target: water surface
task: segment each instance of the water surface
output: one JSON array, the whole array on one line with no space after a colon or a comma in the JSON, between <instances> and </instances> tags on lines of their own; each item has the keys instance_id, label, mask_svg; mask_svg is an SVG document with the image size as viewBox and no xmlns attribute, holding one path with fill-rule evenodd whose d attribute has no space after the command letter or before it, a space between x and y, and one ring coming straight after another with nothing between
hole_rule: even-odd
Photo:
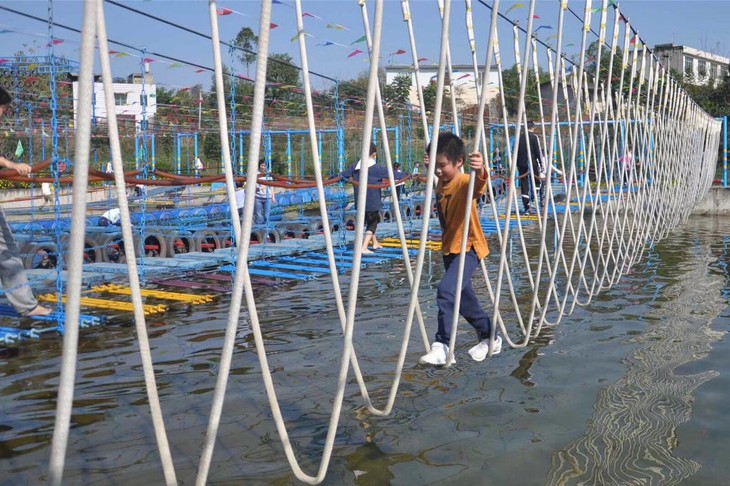
<instances>
[{"instance_id":1,"label":"water surface","mask_svg":"<svg viewBox=\"0 0 730 486\"><path fill-rule=\"evenodd\" d=\"M646 253L644 259L615 286L546 331L526 349L510 350L482 363L473 363L465 352L475 339L467 324L460 325L455 366L445 370L417 366L423 347L415 327L395 409L389 417L372 417L364 408L354 379L347 387L336 445L325 484L382 485L447 484L724 484L730 470L724 463L730 455L730 423L726 419L730 373L730 351L725 335L730 324L728 263L730 220L698 218ZM76 390L64 484L164 484L150 417L133 325L121 322L81 332ZM305 470L314 475L321 456L342 352L340 326L327 278L256 291L256 299L279 400L297 456ZM177 309L148 321L159 391L179 483L193 484L212 400L229 303L225 295L212 305ZM0 485L35 484L46 481L62 340L48 337L0 354ZM209 484L294 484L270 412L246 315L241 319L221 425L209 477ZM408 299L402 267L396 262L363 271L354 343L374 403L383 406L395 369ZM421 300L430 335L435 331L435 289L442 270L436 255L421 286Z\"/></svg>"}]
</instances>

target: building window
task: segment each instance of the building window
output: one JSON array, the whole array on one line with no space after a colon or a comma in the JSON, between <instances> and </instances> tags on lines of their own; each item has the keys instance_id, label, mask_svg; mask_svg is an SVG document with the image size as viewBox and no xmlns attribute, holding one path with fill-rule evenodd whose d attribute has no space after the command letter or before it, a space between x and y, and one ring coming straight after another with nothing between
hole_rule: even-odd
<instances>
[{"instance_id":1,"label":"building window","mask_svg":"<svg viewBox=\"0 0 730 486\"><path fill-rule=\"evenodd\" d=\"M122 106L126 105L126 98L127 98L125 93L115 93L114 95L115 105L118 106Z\"/></svg>"},{"instance_id":2,"label":"building window","mask_svg":"<svg viewBox=\"0 0 730 486\"><path fill-rule=\"evenodd\" d=\"M707 65L706 61L702 60L698 60L698 74L700 77L704 77L707 73Z\"/></svg>"},{"instance_id":3,"label":"building window","mask_svg":"<svg viewBox=\"0 0 730 486\"><path fill-rule=\"evenodd\" d=\"M140 94L140 105L143 106L147 106L147 100L148 102L147 95L145 94Z\"/></svg>"},{"instance_id":4,"label":"building window","mask_svg":"<svg viewBox=\"0 0 730 486\"><path fill-rule=\"evenodd\" d=\"M684 61L684 71L686 75L692 75L693 73L693 60L692 58L687 56Z\"/></svg>"}]
</instances>

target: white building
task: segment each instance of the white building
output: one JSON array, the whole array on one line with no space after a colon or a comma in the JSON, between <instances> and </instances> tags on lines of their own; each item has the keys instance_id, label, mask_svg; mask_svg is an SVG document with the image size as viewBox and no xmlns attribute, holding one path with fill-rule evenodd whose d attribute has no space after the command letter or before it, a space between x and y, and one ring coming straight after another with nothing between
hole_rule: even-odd
<instances>
[{"instance_id":1,"label":"white building","mask_svg":"<svg viewBox=\"0 0 730 486\"><path fill-rule=\"evenodd\" d=\"M432 65L421 65L417 76L412 65L390 65L385 67L386 84L390 84L396 77L405 74L411 76L410 102L415 106L419 105L417 90L418 84L423 88L437 82L438 66ZM475 80L473 66L469 65L452 65L452 78L457 101L461 108L477 105L479 101ZM496 68L492 67L487 80L487 104L499 94L498 72ZM448 71L445 82L446 87L450 86ZM483 74L484 67L479 65L479 76Z\"/></svg>"},{"instance_id":2,"label":"white building","mask_svg":"<svg viewBox=\"0 0 730 486\"><path fill-rule=\"evenodd\" d=\"M706 85L711 83L716 87L728 74L729 58L681 45L667 44L657 44L654 49L654 53L664 66L679 73L683 74L686 82L696 85Z\"/></svg>"},{"instance_id":3,"label":"white building","mask_svg":"<svg viewBox=\"0 0 730 486\"><path fill-rule=\"evenodd\" d=\"M139 130L140 122L144 119L151 120L155 116L157 107L156 100L156 87L153 76L148 69L144 76L144 84L141 72L129 75L126 83L114 82L112 88L114 94L115 112L121 125L132 122ZM92 100L92 116L98 123L105 124L107 117L104 86L100 81L100 76L95 76L93 87L94 92ZM73 87L74 118L75 120L78 108L78 75L72 75Z\"/></svg>"}]
</instances>

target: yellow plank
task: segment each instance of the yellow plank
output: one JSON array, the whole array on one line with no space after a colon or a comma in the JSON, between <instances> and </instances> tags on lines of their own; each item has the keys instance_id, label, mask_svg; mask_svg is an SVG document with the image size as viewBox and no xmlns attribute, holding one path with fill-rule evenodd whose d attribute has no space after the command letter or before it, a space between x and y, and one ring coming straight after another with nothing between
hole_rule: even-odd
<instances>
[{"instance_id":1,"label":"yellow plank","mask_svg":"<svg viewBox=\"0 0 730 486\"><path fill-rule=\"evenodd\" d=\"M105 300L107 299L98 299L86 297L80 297L80 305L86 307L133 312L134 308L132 302ZM145 315L155 314L164 312L167 310L167 306L161 304L155 305L145 305L143 307L143 311ZM57 302L57 296L53 294L38 295L38 300L42 302ZM63 295L62 300L63 304L67 302L67 297Z\"/></svg>"},{"instance_id":2,"label":"yellow plank","mask_svg":"<svg viewBox=\"0 0 730 486\"><path fill-rule=\"evenodd\" d=\"M208 303L213 301L213 297L207 294L199 295L144 289L140 289L140 296L184 302L194 305ZM103 292L121 295L131 295L131 288L111 284L94 287L91 291L99 292Z\"/></svg>"}]
</instances>

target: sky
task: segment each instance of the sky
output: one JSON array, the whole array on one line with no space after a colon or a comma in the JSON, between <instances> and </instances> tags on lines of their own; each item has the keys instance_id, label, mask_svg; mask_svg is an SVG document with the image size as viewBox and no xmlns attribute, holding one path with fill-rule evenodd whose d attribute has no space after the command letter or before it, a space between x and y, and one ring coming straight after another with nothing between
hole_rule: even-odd
<instances>
[{"instance_id":1,"label":"sky","mask_svg":"<svg viewBox=\"0 0 730 486\"><path fill-rule=\"evenodd\" d=\"M126 45L111 43L113 75L121 77L140 72L140 59L147 58L158 85L172 90L202 84L206 90L210 88L213 62L211 42L208 40L105 2L105 15L109 39ZM730 58L730 30L726 27L730 14L730 0L626 0L617 4L649 47L664 43L682 44ZM302 0L310 70L330 78L352 79L368 69L365 46L359 40L364 34L361 12L356 0ZM48 0L4 1L0 3L0 62L20 50L37 55L45 55L49 53ZM207 35L211 32L207 0L119 0L125 5ZM411 14L414 25L418 57L426 64L438 59L440 44L440 18L436 0L410 0ZM380 64L411 64L412 60L407 28L402 19L400 0L386 0ZM80 34L64 29L61 25L81 30L83 2L76 0L54 0L53 5L53 51L78 61ZM271 53L289 53L296 63L300 63L298 43L291 40L296 33L294 0L275 0L272 10ZM222 0L216 3L221 12L230 11L227 15L217 15L221 40L231 41L241 28L248 26L258 34L260 2L249 0ZM466 35L464 1L452 0L451 26L450 31L452 60L454 64L471 64L471 56ZM478 61L483 62L491 10L492 0L472 0ZM545 26L537 36L550 44L549 36L557 32L559 0L537 0L534 24ZM500 13L526 28L530 0L504 1L500 2ZM498 28L504 68L514 64L512 25L500 18ZM569 54L577 52L581 33L580 23L574 16L566 14L564 48ZM569 0L568 6L581 17L584 13L585 1ZM313 76L312 82L315 89L330 87L333 83L325 78ZM3 7L39 17L35 20L1 9ZM369 0L367 4L372 28L375 1ZM223 63L230 65L229 49L222 47ZM246 68L237 62L233 67L238 74L246 75ZM598 15L594 14L592 27L598 31ZM599 0L591 6L601 6Z\"/></svg>"}]
</instances>

